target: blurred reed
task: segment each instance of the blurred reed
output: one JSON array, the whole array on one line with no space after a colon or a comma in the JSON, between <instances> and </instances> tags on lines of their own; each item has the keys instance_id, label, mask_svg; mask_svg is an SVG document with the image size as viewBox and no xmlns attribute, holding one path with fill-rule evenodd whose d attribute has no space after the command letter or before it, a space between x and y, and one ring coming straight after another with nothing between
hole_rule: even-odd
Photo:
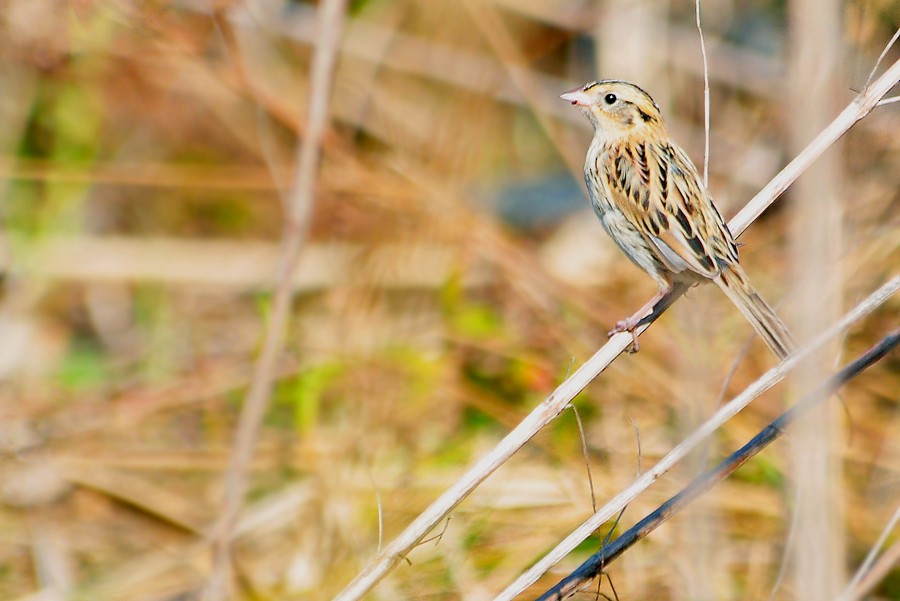
<instances>
[{"instance_id":1,"label":"blurred reed","mask_svg":"<svg viewBox=\"0 0 900 601\"><path fill-rule=\"evenodd\" d=\"M332 598L376 552L380 527L387 542L603 343L607 327L643 301L654 285L618 255L589 214L578 173L590 126L556 96L594 77L627 76L651 91L698 165L703 155L702 69L692 1L471 0L466 2L352 1L339 56L308 241L292 276L291 320L250 472L248 502L234 526L235 598ZM209 576L208 546L236 424L272 305L272 283L296 144L308 134L309 71L317 12L316 3L268 1L201 3L56 3L10 0L0 8L0 190L2 295L0 299L0 599L191 599ZM757 341L736 361L751 331L712 291L695 290L644 337L640 354L620 360L575 400L584 423L596 497L602 502L632 481L638 460L631 416L640 430L643 466L652 465L680 439L687 421L704 417L736 362L726 395L737 394L772 363ZM419 545L371 598L484 598L502 589L592 511L576 423L565 413L453 512L441 538ZM799 33L791 2L702 3L711 92L710 186L728 217L772 177L817 128L811 100L788 100L801 80L789 40ZM683 599L702 589L719 598L759 598L770 593L783 561L791 507L788 451L778 444L718 487L708 507L716 573L692 569L677 553L691 536L689 512L628 554L611 573L621 598ZM832 196L842 238L824 268L843 275L834 294L847 307L898 273L899 116L894 103L878 108L845 137L830 157L843 182ZM897 506L900 457L896 361L850 385L842 396L851 417L830 441L844 473L836 483L846 510L836 526L847 571L861 562ZM833 36L841 65L833 65L825 118L852 99L900 22L895 1L857 1L842 4ZM798 273L792 210L806 193L793 190L743 238L742 261L758 284L789 313L808 311L806 283ZM718 433L709 458L726 453L782 410L785 393L765 394ZM891 300L842 341L841 355L854 356L896 324L897 303ZM628 526L678 489L691 473L669 475L630 505L619 528ZM872 590L881 598L895 597L900 577L894 568ZM602 530L567 560L574 566L599 546ZM796 596L791 585L779 588L776 599ZM900 52L895 46L882 63L891 66Z\"/></svg>"}]
</instances>

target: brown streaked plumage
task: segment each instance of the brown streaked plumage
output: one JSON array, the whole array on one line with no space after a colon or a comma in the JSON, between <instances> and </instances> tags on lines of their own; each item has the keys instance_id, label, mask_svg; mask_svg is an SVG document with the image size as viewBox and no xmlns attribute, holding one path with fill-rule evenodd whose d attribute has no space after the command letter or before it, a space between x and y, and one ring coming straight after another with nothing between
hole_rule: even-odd
<instances>
[{"instance_id":1,"label":"brown streaked plumage","mask_svg":"<svg viewBox=\"0 0 900 601\"><path fill-rule=\"evenodd\" d=\"M712 281L728 296L776 355L783 360L794 350L795 344L786 326L750 284L739 263L737 246L691 159L670 137L659 108L647 93L633 84L617 80L602 80L564 94L562 98L582 108L592 122L595 132L586 157L584 173L592 204L604 228L630 260L650 275L658 284L659 294L633 316L620 322L611 333L632 331L656 310L658 301L676 286L687 286Z\"/></svg>"}]
</instances>

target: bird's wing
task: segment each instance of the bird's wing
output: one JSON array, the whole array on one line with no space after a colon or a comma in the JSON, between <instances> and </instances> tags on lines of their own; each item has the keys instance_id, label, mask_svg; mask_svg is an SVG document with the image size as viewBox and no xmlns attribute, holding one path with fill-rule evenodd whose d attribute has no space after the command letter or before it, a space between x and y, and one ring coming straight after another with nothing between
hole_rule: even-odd
<instances>
[{"instance_id":1,"label":"bird's wing","mask_svg":"<svg viewBox=\"0 0 900 601\"><path fill-rule=\"evenodd\" d=\"M619 149L606 155L605 182L611 198L635 227L658 253L658 257L674 274L688 270L706 278L715 278L721 266L738 263L737 249L732 237L690 159L683 150L673 144L662 144L625 142Z\"/></svg>"}]
</instances>

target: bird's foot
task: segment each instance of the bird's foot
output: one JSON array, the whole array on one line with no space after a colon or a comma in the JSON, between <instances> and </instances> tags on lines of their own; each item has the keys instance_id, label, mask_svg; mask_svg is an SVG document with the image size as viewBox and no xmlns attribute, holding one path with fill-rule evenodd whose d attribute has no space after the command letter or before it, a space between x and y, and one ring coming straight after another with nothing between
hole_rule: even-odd
<instances>
[{"instance_id":1,"label":"bird's foot","mask_svg":"<svg viewBox=\"0 0 900 601\"><path fill-rule=\"evenodd\" d=\"M632 344L625 351L631 354L639 352L638 336L635 330L639 324L640 318L636 318L633 316L627 319L618 321L613 329L608 332L608 337L611 337L618 333L627 332L631 333L632 337Z\"/></svg>"}]
</instances>

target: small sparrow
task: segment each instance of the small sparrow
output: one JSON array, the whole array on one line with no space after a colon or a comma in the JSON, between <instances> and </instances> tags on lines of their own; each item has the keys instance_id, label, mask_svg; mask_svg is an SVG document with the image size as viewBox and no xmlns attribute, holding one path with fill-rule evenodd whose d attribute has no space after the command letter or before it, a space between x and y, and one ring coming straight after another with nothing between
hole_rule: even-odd
<instances>
[{"instance_id":1,"label":"small sparrow","mask_svg":"<svg viewBox=\"0 0 900 601\"><path fill-rule=\"evenodd\" d=\"M786 326L752 286L739 263L737 246L696 168L684 150L672 141L658 106L644 90L626 81L602 80L563 94L561 98L582 108L594 126L594 135L586 156L584 175L592 204L604 228L630 260L650 275L658 283L659 293L634 315L618 323L610 335L628 330L634 337L632 351L638 348L635 329L666 308L656 304L675 287L687 287L710 281L714 282L739 309L775 354L783 360L795 349L795 344Z\"/></svg>"}]
</instances>

